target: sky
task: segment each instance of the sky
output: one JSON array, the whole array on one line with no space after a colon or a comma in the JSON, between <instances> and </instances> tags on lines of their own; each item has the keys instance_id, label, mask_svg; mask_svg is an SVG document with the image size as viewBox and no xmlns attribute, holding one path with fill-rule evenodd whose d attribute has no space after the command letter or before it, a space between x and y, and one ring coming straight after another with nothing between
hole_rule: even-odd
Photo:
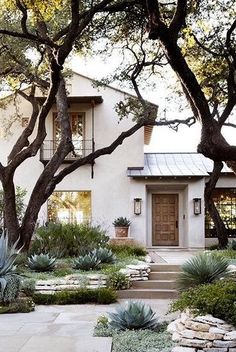
<instances>
[{"instance_id":1,"label":"sky","mask_svg":"<svg viewBox=\"0 0 236 352\"><path fill-rule=\"evenodd\" d=\"M190 127L184 125L179 127L177 132L167 127L155 127L151 139L150 145L145 147L145 152L197 152L197 146L200 140L201 128L200 124L198 123ZM108 74L115 71L119 61L115 58L108 58L109 62L104 62L102 58L97 57L93 59L85 59L81 57L72 58L71 66L75 71L91 78L97 79L104 78ZM164 117L164 110L167 109L166 117L170 120L175 118L182 119L192 116L191 111L186 110L180 113L177 108L177 106L170 107L166 99L166 93L165 88L159 86L158 88L148 90L147 88L143 96L150 101L158 105L159 107L158 117ZM235 129L226 127L222 131L225 137L230 144L235 144Z\"/></svg>"}]
</instances>

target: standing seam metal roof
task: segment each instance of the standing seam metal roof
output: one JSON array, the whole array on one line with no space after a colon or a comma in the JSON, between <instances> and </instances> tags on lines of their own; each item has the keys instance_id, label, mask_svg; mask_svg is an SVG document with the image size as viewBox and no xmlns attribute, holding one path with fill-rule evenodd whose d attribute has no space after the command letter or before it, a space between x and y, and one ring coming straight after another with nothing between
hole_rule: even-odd
<instances>
[{"instance_id":1,"label":"standing seam metal roof","mask_svg":"<svg viewBox=\"0 0 236 352\"><path fill-rule=\"evenodd\" d=\"M213 166L213 161L205 157L201 154L197 153L144 153L144 168L136 167L128 168L128 173L127 173L129 177L145 177L149 176L158 177L164 176L168 177L179 177L183 176L200 177L208 176L212 172ZM232 173L232 170L230 169L224 164L222 171L222 173Z\"/></svg>"}]
</instances>

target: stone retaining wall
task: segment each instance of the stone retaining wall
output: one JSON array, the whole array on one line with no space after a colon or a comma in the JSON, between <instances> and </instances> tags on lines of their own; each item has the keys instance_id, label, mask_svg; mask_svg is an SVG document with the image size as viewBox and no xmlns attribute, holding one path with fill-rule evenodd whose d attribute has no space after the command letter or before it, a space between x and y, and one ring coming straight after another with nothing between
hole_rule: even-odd
<instances>
[{"instance_id":1,"label":"stone retaining wall","mask_svg":"<svg viewBox=\"0 0 236 352\"><path fill-rule=\"evenodd\" d=\"M172 339L178 346L173 348L172 352L196 352L200 351L213 352L236 352L236 329L231 325L222 320L209 315L201 316L193 316L189 312L181 314L180 318L174 321L169 324L167 330L172 333Z\"/></svg>"},{"instance_id":2,"label":"stone retaining wall","mask_svg":"<svg viewBox=\"0 0 236 352\"><path fill-rule=\"evenodd\" d=\"M137 264L131 264L122 269L120 269L120 272L124 274L128 277L131 282L134 281L145 281L149 279L149 275L150 271L151 271L150 266L148 263L140 262Z\"/></svg>"},{"instance_id":3,"label":"stone retaining wall","mask_svg":"<svg viewBox=\"0 0 236 352\"><path fill-rule=\"evenodd\" d=\"M44 293L54 293L57 291L61 291L65 290L72 291L83 287L95 289L97 288L106 287L107 283L107 279L106 275L100 274L90 274L86 275L69 275L63 278L59 279L44 280L40 280L36 281L36 284L35 289L37 292Z\"/></svg>"},{"instance_id":4,"label":"stone retaining wall","mask_svg":"<svg viewBox=\"0 0 236 352\"><path fill-rule=\"evenodd\" d=\"M62 278L47 280L40 280L36 281L35 291L42 293L49 293L53 294L57 291L69 290L70 291L83 287L94 289L108 286L107 285L107 276L103 274L89 274L85 275L73 274ZM150 271L150 265L144 262L140 262L137 264L133 264L127 265L125 269L120 269L120 272L124 273L128 277L130 282L135 281L141 281L148 280L148 276Z\"/></svg>"}]
</instances>

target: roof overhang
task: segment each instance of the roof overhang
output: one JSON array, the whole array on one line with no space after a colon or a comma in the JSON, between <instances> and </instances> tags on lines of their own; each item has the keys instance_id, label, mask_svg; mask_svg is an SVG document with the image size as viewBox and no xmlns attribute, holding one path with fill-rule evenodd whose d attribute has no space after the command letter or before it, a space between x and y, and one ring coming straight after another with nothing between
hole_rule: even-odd
<instances>
[{"instance_id":1,"label":"roof overhang","mask_svg":"<svg viewBox=\"0 0 236 352\"><path fill-rule=\"evenodd\" d=\"M149 145L150 143L153 130L153 127L155 126L146 125L148 126L144 126L144 143L145 145Z\"/></svg>"},{"instance_id":2,"label":"roof overhang","mask_svg":"<svg viewBox=\"0 0 236 352\"><path fill-rule=\"evenodd\" d=\"M95 105L100 104L104 101L103 100L102 96L69 96L68 98L67 96L68 104L88 104ZM47 97L37 97L38 102L41 104L42 104L45 102L46 98Z\"/></svg>"}]
</instances>

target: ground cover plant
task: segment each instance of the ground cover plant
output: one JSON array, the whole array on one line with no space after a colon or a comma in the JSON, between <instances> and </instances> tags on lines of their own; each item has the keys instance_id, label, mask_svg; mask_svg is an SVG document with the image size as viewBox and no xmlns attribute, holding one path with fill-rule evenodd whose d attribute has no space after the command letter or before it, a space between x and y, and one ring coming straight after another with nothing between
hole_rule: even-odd
<instances>
[{"instance_id":1,"label":"ground cover plant","mask_svg":"<svg viewBox=\"0 0 236 352\"><path fill-rule=\"evenodd\" d=\"M110 319L102 315L98 320L94 330L94 336L108 336L112 337L112 352L125 352L129 351L136 352L145 352L150 351L161 352L170 352L173 347L173 343L169 334L167 333L165 324L159 324L155 314L149 306L145 305L141 302L131 302L126 306L120 306L115 313L109 313Z\"/></svg>"}]
</instances>

